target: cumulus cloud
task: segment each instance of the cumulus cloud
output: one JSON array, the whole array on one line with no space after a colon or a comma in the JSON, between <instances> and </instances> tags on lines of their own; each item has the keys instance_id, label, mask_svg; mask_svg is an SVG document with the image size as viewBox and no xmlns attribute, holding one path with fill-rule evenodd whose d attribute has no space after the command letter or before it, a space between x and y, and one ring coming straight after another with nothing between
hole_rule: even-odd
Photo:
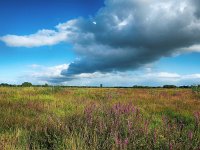
<instances>
[{"instance_id":1,"label":"cumulus cloud","mask_svg":"<svg viewBox=\"0 0 200 150\"><path fill-rule=\"evenodd\" d=\"M144 65L155 61L161 58L161 57L170 56L175 53L180 53L194 51L199 51L200 39L200 4L198 0L118 0L105 0L105 7L101 8L92 18L80 18L61 23L56 26L56 31L48 30L40 31L35 34L26 36L22 36L8 35L0 38L8 45L13 46L25 46L27 47L56 44L62 41L67 41L72 44L79 59L76 60L70 64L68 68L61 71L62 78L66 79L74 79L75 76L85 73L92 73L99 72L103 73L132 70L140 67ZM166 76L169 74L160 74L160 76ZM175 73L173 76L178 77Z\"/></svg>"},{"instance_id":2,"label":"cumulus cloud","mask_svg":"<svg viewBox=\"0 0 200 150\"><path fill-rule=\"evenodd\" d=\"M80 59L77 60L70 64L68 69L62 71L62 75L69 76L83 73L104 72L123 71L138 68L148 63L154 62L162 57L169 56L175 53L181 53L186 52L199 51L200 37L200 20L197 15L200 8L200 6L198 2L194 0L193 1L187 0L167 0L169 1L161 0L115 0L106 0L104 8L100 9L98 13L92 19L77 19L73 26L76 26L76 30L70 40L74 44L74 48Z\"/></svg>"}]
</instances>

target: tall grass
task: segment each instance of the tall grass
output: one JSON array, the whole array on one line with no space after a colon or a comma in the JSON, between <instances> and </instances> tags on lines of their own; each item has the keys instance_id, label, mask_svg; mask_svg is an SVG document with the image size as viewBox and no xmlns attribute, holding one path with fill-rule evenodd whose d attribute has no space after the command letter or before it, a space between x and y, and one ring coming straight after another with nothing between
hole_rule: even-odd
<instances>
[{"instance_id":1,"label":"tall grass","mask_svg":"<svg viewBox=\"0 0 200 150\"><path fill-rule=\"evenodd\" d=\"M188 89L108 89L66 88L57 88L56 90L49 87L31 88L0 88L0 149L48 149L46 150L63 149L91 150L116 149L170 149L200 149L200 103L199 99L192 90Z\"/></svg>"}]
</instances>

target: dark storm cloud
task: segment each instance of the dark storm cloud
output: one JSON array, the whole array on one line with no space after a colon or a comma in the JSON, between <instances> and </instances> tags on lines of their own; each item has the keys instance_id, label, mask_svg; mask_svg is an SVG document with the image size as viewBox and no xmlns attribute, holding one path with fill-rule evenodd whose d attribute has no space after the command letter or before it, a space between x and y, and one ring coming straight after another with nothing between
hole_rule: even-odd
<instances>
[{"instance_id":1,"label":"dark storm cloud","mask_svg":"<svg viewBox=\"0 0 200 150\"><path fill-rule=\"evenodd\" d=\"M200 19L200 1L198 0L192 0L193 5L194 3L195 9L195 13L194 13L197 18Z\"/></svg>"},{"instance_id":2,"label":"dark storm cloud","mask_svg":"<svg viewBox=\"0 0 200 150\"><path fill-rule=\"evenodd\" d=\"M76 74L87 73L92 73L97 71L102 72L122 71L130 69L135 69L145 64L155 61L164 56L169 56L183 48L189 47L196 44L200 44L200 20L198 19L200 14L200 2L197 0L190 1L186 0L109 0L105 1L105 7L99 10L94 18L86 19L81 18L76 20L70 25L74 26L71 29L70 42L74 44L74 48L79 57L79 59L70 64L68 69L62 71L62 75L68 76L72 76ZM66 24L61 25L65 28Z\"/></svg>"}]
</instances>

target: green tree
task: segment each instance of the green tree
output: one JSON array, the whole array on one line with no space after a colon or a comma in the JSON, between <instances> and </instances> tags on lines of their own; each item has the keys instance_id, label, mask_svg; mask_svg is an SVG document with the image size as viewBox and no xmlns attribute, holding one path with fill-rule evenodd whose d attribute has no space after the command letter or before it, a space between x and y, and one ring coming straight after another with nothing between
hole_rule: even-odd
<instances>
[{"instance_id":1,"label":"green tree","mask_svg":"<svg viewBox=\"0 0 200 150\"><path fill-rule=\"evenodd\" d=\"M24 82L23 84L22 82L22 87L31 87L32 85L32 83L28 82Z\"/></svg>"}]
</instances>

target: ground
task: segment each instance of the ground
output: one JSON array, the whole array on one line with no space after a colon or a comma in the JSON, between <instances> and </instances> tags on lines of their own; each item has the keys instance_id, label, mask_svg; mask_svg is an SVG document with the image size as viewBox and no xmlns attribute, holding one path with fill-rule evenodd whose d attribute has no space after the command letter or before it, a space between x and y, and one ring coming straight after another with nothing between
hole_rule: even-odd
<instances>
[{"instance_id":1,"label":"ground","mask_svg":"<svg viewBox=\"0 0 200 150\"><path fill-rule=\"evenodd\" d=\"M175 88L171 89L155 88L142 89L136 88L73 88L51 87L0 87L0 149L71 149L124 149L200 149L200 95L191 89L181 89Z\"/></svg>"}]
</instances>

